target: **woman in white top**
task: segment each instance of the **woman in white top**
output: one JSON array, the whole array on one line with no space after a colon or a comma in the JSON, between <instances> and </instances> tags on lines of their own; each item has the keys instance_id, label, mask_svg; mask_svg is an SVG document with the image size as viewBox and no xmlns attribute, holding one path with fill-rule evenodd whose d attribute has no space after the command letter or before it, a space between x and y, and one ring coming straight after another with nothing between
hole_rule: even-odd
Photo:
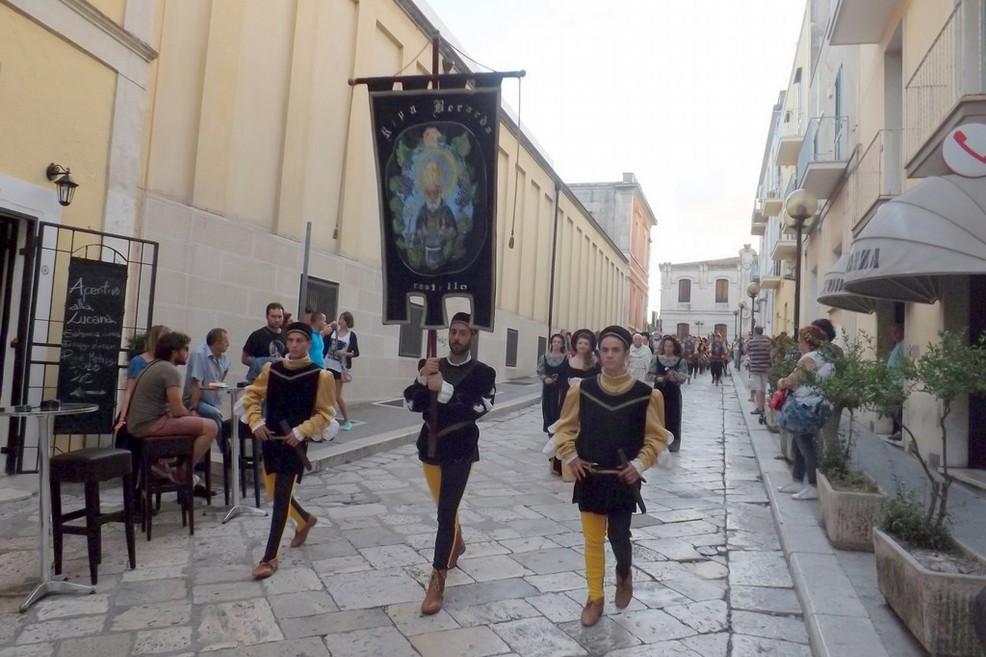
<instances>
[{"instance_id":1,"label":"woman in white top","mask_svg":"<svg viewBox=\"0 0 986 657\"><path fill-rule=\"evenodd\" d=\"M810 325L802 328L799 332L799 348L803 355L794 370L790 375L779 380L778 388L790 390L789 395L793 398L785 403L799 403L807 407L815 407L826 402L817 387L810 382L802 380L809 378L807 373L813 374L810 378L816 381L830 377L834 370L834 365L824 358L823 349L827 341L824 331L816 326ZM793 434L792 447L793 457L792 474L793 480L791 484L778 487L781 492L793 493L792 498L800 500L817 499L816 480L816 433L811 433ZM807 485L803 482L807 476Z\"/></svg>"},{"instance_id":2,"label":"woman in white top","mask_svg":"<svg viewBox=\"0 0 986 657\"><path fill-rule=\"evenodd\" d=\"M352 428L348 413L348 407L342 396L343 387L349 377L348 371L352 366L352 359L359 356L358 342L356 334L351 330L354 325L354 320L351 312L345 311L340 314L338 320L329 324L329 333L325 340L325 368L331 371L335 380L336 391L335 400L344 421L339 425L341 429L347 431Z\"/></svg>"}]
</instances>

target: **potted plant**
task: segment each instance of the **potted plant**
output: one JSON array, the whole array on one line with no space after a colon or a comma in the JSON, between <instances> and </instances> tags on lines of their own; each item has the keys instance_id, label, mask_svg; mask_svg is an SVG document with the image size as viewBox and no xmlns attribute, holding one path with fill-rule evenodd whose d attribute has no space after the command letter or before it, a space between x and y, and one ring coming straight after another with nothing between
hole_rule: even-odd
<instances>
[{"instance_id":1,"label":"potted plant","mask_svg":"<svg viewBox=\"0 0 986 657\"><path fill-rule=\"evenodd\" d=\"M828 403L834 408L835 439L818 440L818 484L819 500L826 532L832 545L838 549L862 551L873 551L872 529L880 520L887 499L870 479L852 468L852 460L855 443L854 422L857 411L873 406L888 395L896 383L885 362L868 357L873 352L871 339L864 332L857 337L850 338L844 334L846 348L831 355L835 370L831 376L815 383ZM839 429L839 418L843 410L849 412L849 422L844 433Z\"/></svg>"},{"instance_id":2,"label":"potted plant","mask_svg":"<svg viewBox=\"0 0 986 657\"><path fill-rule=\"evenodd\" d=\"M986 367L986 345L981 338L976 345L967 345L963 335L943 331L938 342L931 344L917 360L906 364L905 371L909 382L906 387L933 396L938 402L937 423L942 457L941 471L931 467L908 428L902 427L909 438L909 451L919 460L927 481L927 505L919 504L910 492L903 491L889 504L883 523L873 533L879 588L888 603L931 655L974 657L986 656L986 647L976 635L974 621L975 598L986 588L986 562L963 548L952 538L948 525L948 499L953 479L949 472L947 457L948 438L947 421L957 400L966 395L980 394L986 390L982 374Z\"/></svg>"}]
</instances>

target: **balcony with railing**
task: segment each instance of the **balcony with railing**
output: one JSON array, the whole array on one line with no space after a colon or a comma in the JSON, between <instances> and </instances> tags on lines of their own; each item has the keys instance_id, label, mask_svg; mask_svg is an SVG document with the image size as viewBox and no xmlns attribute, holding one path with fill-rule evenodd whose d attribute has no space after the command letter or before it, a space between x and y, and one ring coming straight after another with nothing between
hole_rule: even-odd
<instances>
[{"instance_id":1,"label":"balcony with railing","mask_svg":"<svg viewBox=\"0 0 986 657\"><path fill-rule=\"evenodd\" d=\"M906 82L904 95L905 103L904 150L908 177L925 177L947 173L940 151L941 142L953 128L966 123L986 123L986 78L984 74L984 4L984 0L960 0Z\"/></svg>"},{"instance_id":2,"label":"balcony with railing","mask_svg":"<svg viewBox=\"0 0 986 657\"><path fill-rule=\"evenodd\" d=\"M851 150L849 146L847 116L823 116L812 118L808 123L805 135L798 158L797 173L798 186L811 192L821 199L829 198L841 179L845 175Z\"/></svg>"},{"instance_id":3,"label":"balcony with railing","mask_svg":"<svg viewBox=\"0 0 986 657\"><path fill-rule=\"evenodd\" d=\"M880 43L889 21L899 0L839 0L831 19L830 45L855 45Z\"/></svg>"},{"instance_id":4,"label":"balcony with railing","mask_svg":"<svg viewBox=\"0 0 986 657\"><path fill-rule=\"evenodd\" d=\"M854 194L855 201L853 231L858 232L875 212L880 205L902 192L901 129L885 129L879 131L864 151L853 174Z\"/></svg>"}]
</instances>

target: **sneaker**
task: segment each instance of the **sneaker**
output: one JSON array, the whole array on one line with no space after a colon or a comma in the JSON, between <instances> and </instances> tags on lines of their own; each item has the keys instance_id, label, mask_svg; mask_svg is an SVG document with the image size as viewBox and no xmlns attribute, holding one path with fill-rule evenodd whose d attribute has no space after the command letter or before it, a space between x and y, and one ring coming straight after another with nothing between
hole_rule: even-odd
<instances>
[{"instance_id":1,"label":"sneaker","mask_svg":"<svg viewBox=\"0 0 986 657\"><path fill-rule=\"evenodd\" d=\"M799 493L806 487L800 482L794 482L784 485L778 486L778 491L782 493Z\"/></svg>"},{"instance_id":2,"label":"sneaker","mask_svg":"<svg viewBox=\"0 0 986 657\"><path fill-rule=\"evenodd\" d=\"M806 486L799 492L792 495L793 498L799 500L813 500L818 498L817 488L813 486Z\"/></svg>"},{"instance_id":3,"label":"sneaker","mask_svg":"<svg viewBox=\"0 0 986 657\"><path fill-rule=\"evenodd\" d=\"M346 419L340 426L341 430L348 431L352 429L352 425L350 421Z\"/></svg>"}]
</instances>

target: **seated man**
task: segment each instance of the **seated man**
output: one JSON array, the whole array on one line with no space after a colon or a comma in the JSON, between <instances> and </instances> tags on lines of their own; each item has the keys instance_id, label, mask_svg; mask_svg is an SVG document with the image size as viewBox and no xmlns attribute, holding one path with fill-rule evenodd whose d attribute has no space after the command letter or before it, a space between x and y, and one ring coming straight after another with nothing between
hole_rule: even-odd
<instances>
[{"instance_id":1,"label":"seated man","mask_svg":"<svg viewBox=\"0 0 986 657\"><path fill-rule=\"evenodd\" d=\"M210 384L222 384L229 371L230 364L226 352L229 346L229 341L226 329L214 328L207 334L206 342L190 353L186 372L183 401L187 408L202 417L214 420L219 428L219 437L222 449L226 450L226 438L222 430L223 416L221 409L224 394L218 390L210 388Z\"/></svg>"},{"instance_id":2,"label":"seated man","mask_svg":"<svg viewBox=\"0 0 986 657\"><path fill-rule=\"evenodd\" d=\"M146 367L137 380L132 394L128 416L128 430L138 440L149 436L194 435L193 464L198 463L210 448L217 435L217 424L210 419L193 416L183 403L181 393L182 384L181 374L176 366L186 364L188 358L190 337L173 331L160 337L155 347L154 360ZM186 483L193 473L185 468L169 473L170 477L177 482Z\"/></svg>"}]
</instances>

